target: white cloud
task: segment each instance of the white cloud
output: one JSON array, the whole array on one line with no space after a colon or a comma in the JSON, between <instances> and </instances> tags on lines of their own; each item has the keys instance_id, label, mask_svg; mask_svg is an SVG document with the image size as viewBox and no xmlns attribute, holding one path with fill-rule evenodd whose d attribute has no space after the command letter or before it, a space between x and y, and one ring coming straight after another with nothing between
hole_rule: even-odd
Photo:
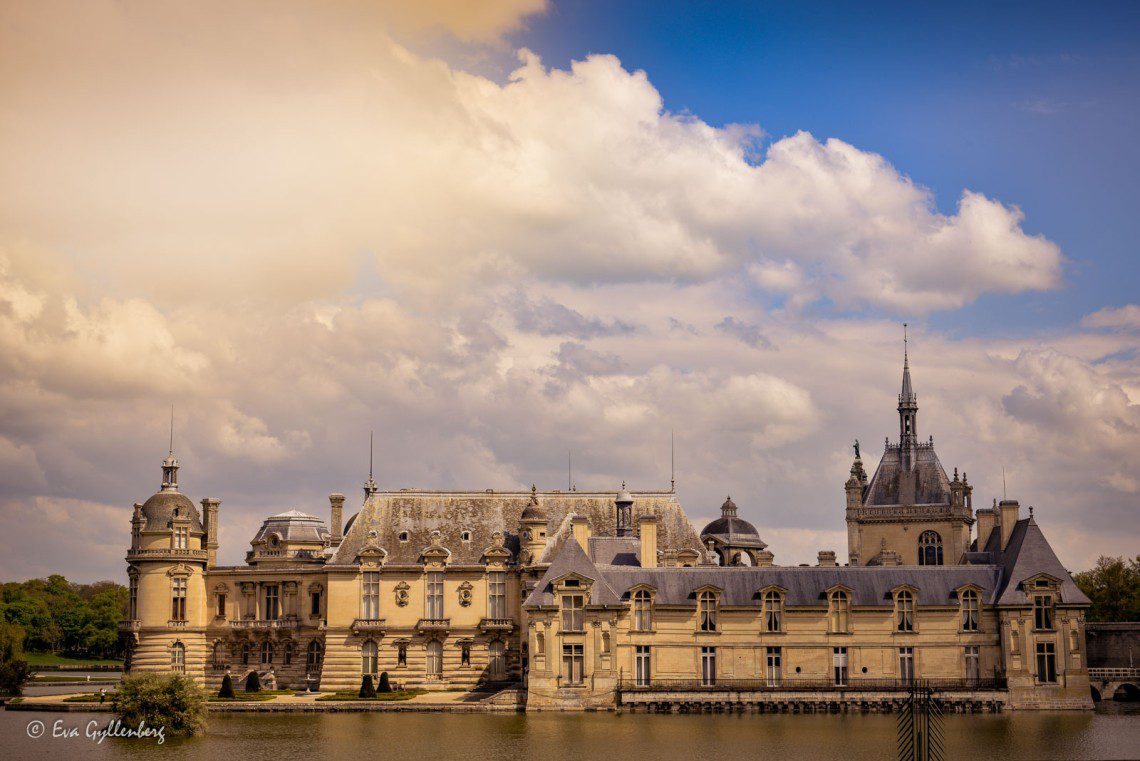
<instances>
[{"instance_id":1,"label":"white cloud","mask_svg":"<svg viewBox=\"0 0 1140 761\"><path fill-rule=\"evenodd\" d=\"M1140 305L1130 304L1119 308L1107 307L1084 317L1080 323L1084 326L1090 328L1104 328L1130 330L1135 331L1140 330Z\"/></svg>"}]
</instances>

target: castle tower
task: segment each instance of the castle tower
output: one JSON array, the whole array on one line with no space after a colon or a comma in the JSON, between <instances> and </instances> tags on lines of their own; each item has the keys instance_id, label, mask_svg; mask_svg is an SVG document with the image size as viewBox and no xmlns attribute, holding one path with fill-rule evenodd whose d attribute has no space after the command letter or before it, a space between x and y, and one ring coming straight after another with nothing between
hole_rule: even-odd
<instances>
[{"instance_id":1,"label":"castle tower","mask_svg":"<svg viewBox=\"0 0 1140 761\"><path fill-rule=\"evenodd\" d=\"M520 565L532 565L540 559L547 547L548 515L546 509L539 503L536 486L532 484L531 494L527 505L521 513L519 525L520 549Z\"/></svg>"}]
</instances>

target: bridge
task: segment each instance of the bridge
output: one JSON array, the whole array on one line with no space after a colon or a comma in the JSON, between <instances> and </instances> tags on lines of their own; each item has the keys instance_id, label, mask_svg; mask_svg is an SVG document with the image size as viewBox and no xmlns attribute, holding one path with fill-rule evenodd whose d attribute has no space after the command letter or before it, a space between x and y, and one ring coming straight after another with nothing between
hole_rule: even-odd
<instances>
[{"instance_id":1,"label":"bridge","mask_svg":"<svg viewBox=\"0 0 1140 761\"><path fill-rule=\"evenodd\" d=\"M1140 700L1140 668L1089 668L1089 678L1093 700L1110 699L1120 701L1129 701Z\"/></svg>"}]
</instances>

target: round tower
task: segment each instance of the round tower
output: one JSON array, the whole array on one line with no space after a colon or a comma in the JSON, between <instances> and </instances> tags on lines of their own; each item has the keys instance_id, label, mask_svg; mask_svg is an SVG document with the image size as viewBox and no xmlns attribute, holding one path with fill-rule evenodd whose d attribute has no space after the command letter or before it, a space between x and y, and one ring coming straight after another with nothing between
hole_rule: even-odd
<instances>
[{"instance_id":1,"label":"round tower","mask_svg":"<svg viewBox=\"0 0 1140 761\"><path fill-rule=\"evenodd\" d=\"M521 513L519 525L520 549L519 559L521 565L531 565L537 562L545 550L547 545L548 515L546 509L539 503L536 486L532 484L531 494L527 505Z\"/></svg>"}]
</instances>

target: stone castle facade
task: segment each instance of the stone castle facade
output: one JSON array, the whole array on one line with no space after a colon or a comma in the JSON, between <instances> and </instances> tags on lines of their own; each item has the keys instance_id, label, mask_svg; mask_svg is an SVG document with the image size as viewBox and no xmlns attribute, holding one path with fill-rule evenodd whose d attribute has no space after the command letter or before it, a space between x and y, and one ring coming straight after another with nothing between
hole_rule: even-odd
<instances>
[{"instance_id":1,"label":"stone castle facade","mask_svg":"<svg viewBox=\"0 0 1140 761\"><path fill-rule=\"evenodd\" d=\"M129 641L129 669L182 671L215 690L227 672L237 681L253 670L281 687L355 691L365 675L386 672L397 685L435 689L517 686L529 709L708 704L710 700L773 702L855 695L866 705L894 699L919 678L970 706L1090 708L1084 627L1088 601L1074 584L1031 514L1023 516L1015 500L976 510L966 475L947 477L930 440L920 441L909 363L904 359L899 442L889 444L872 478L867 478L858 448L845 489L849 563L839 566L834 552L820 552L817 566L782 567L729 498L720 517L697 534L673 491L477 491L379 490L370 474L359 510L344 521L345 496L330 494L330 521L293 510L268 517L253 538L243 566L217 565L219 499L194 503L179 491L174 453L163 462L161 490L134 508L128 564L131 613L121 627Z\"/></svg>"}]
</instances>

